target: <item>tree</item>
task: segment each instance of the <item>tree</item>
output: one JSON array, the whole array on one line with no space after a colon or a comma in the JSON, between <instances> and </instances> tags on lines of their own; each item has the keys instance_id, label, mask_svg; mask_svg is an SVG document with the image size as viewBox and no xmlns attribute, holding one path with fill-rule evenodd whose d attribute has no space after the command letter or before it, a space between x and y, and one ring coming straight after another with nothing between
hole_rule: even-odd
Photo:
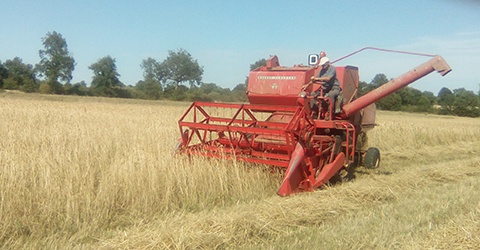
<instances>
[{"instance_id":1,"label":"tree","mask_svg":"<svg viewBox=\"0 0 480 250\"><path fill-rule=\"evenodd\" d=\"M101 58L95 63L94 63L88 67L93 71L94 74L91 85L96 88L103 87L108 88L119 87L123 86L119 79L120 74L117 71L115 60L110 56L106 56Z\"/></svg>"},{"instance_id":2,"label":"tree","mask_svg":"<svg viewBox=\"0 0 480 250\"><path fill-rule=\"evenodd\" d=\"M436 99L437 99L433 93L429 91L424 91L423 93L422 91L422 96L423 96L427 97L430 102L431 106L432 105L436 103Z\"/></svg>"},{"instance_id":3,"label":"tree","mask_svg":"<svg viewBox=\"0 0 480 250\"><path fill-rule=\"evenodd\" d=\"M401 109L402 100L399 94L395 93L393 93L381 99L377 102L375 103L377 104L379 109L397 111Z\"/></svg>"},{"instance_id":4,"label":"tree","mask_svg":"<svg viewBox=\"0 0 480 250\"><path fill-rule=\"evenodd\" d=\"M72 78L72 73L75 67L75 60L69 53L66 41L60 33L53 31L52 33L48 32L46 37L42 38L42 42L44 46L44 49L39 51L39 53L41 60L38 66L38 70L41 75L46 77L48 84L52 86L53 91L57 92L61 91L61 82L71 83L70 82Z\"/></svg>"},{"instance_id":5,"label":"tree","mask_svg":"<svg viewBox=\"0 0 480 250\"><path fill-rule=\"evenodd\" d=\"M32 65L23 63L19 57L15 57L15 58L11 60L7 60L4 65L8 77L4 80L5 84L4 83L4 88L11 89L18 89L22 90L26 92L34 92L36 89L36 82L35 73Z\"/></svg>"},{"instance_id":6,"label":"tree","mask_svg":"<svg viewBox=\"0 0 480 250\"><path fill-rule=\"evenodd\" d=\"M385 74L379 74L375 75L371 82L368 85L365 81L360 81L358 87L358 95L359 97L364 95L381 86L389 81L386 76ZM399 110L401 103L401 98L397 93L397 96L392 97L392 95L386 97L376 102L376 103L380 109L393 110ZM400 100L400 104L398 104L398 100Z\"/></svg>"},{"instance_id":7,"label":"tree","mask_svg":"<svg viewBox=\"0 0 480 250\"><path fill-rule=\"evenodd\" d=\"M187 96L186 94L189 90L188 87L187 87L183 85L179 85L177 89L176 86L172 85L169 85L164 88L164 92L163 93L165 97L172 100L179 101L185 100Z\"/></svg>"},{"instance_id":8,"label":"tree","mask_svg":"<svg viewBox=\"0 0 480 250\"><path fill-rule=\"evenodd\" d=\"M8 71L2 62L0 60L0 87L3 87L4 82L3 80L8 77Z\"/></svg>"},{"instance_id":9,"label":"tree","mask_svg":"<svg viewBox=\"0 0 480 250\"><path fill-rule=\"evenodd\" d=\"M169 85L173 84L176 90L179 86L182 83L188 82L192 86L201 84L202 77L203 73L203 67L200 67L197 61L193 59L190 53L183 49L179 49L177 52L173 51L169 51L169 56L159 65L157 70L157 74L163 83Z\"/></svg>"},{"instance_id":10,"label":"tree","mask_svg":"<svg viewBox=\"0 0 480 250\"><path fill-rule=\"evenodd\" d=\"M146 79L142 81L139 81L134 88L144 93L146 99L151 99L156 100L161 98L162 94L162 88L158 81L157 81L153 79Z\"/></svg>"},{"instance_id":11,"label":"tree","mask_svg":"<svg viewBox=\"0 0 480 250\"><path fill-rule=\"evenodd\" d=\"M455 96L455 100L453 104L453 111L455 115L469 117L476 117L480 116L480 108L478 96L472 91L465 90L464 88L460 88L453 91L453 92Z\"/></svg>"},{"instance_id":12,"label":"tree","mask_svg":"<svg viewBox=\"0 0 480 250\"><path fill-rule=\"evenodd\" d=\"M246 84L238 84L233 88L232 93L234 101L244 102L247 101L247 96L246 94L247 88Z\"/></svg>"},{"instance_id":13,"label":"tree","mask_svg":"<svg viewBox=\"0 0 480 250\"><path fill-rule=\"evenodd\" d=\"M117 88L123 86L119 79L120 74L118 73L116 68L115 59L109 56L104 56L106 57L101 58L95 63L94 63L88 67L93 71L94 75L91 84L93 90L94 95L106 96L117 97L129 97L127 93L122 92L122 90Z\"/></svg>"},{"instance_id":14,"label":"tree","mask_svg":"<svg viewBox=\"0 0 480 250\"><path fill-rule=\"evenodd\" d=\"M264 59L260 59L255 62L256 63L250 64L250 71L251 71L258 68L262 66L266 66L267 62L267 60L263 58Z\"/></svg>"},{"instance_id":15,"label":"tree","mask_svg":"<svg viewBox=\"0 0 480 250\"><path fill-rule=\"evenodd\" d=\"M389 81L385 74L381 73L376 75L375 75L370 84L373 89L377 88L383 85Z\"/></svg>"},{"instance_id":16,"label":"tree","mask_svg":"<svg viewBox=\"0 0 480 250\"><path fill-rule=\"evenodd\" d=\"M69 83L65 84L64 89L65 87L65 94L69 95L73 95L84 96L88 94L88 89L87 85L85 81L81 81L72 85L72 84Z\"/></svg>"},{"instance_id":17,"label":"tree","mask_svg":"<svg viewBox=\"0 0 480 250\"><path fill-rule=\"evenodd\" d=\"M359 81L358 86L358 97L365 95L367 93L372 89L374 88L370 88L372 87L364 81Z\"/></svg>"},{"instance_id":18,"label":"tree","mask_svg":"<svg viewBox=\"0 0 480 250\"><path fill-rule=\"evenodd\" d=\"M429 98L425 95L421 95L418 101L417 102L417 106L416 111L423 112L431 112L432 110L432 103L431 103Z\"/></svg>"},{"instance_id":19,"label":"tree","mask_svg":"<svg viewBox=\"0 0 480 250\"><path fill-rule=\"evenodd\" d=\"M238 84L234 87L232 91L237 91L242 92L244 93L247 89L245 84L240 84L242 83Z\"/></svg>"},{"instance_id":20,"label":"tree","mask_svg":"<svg viewBox=\"0 0 480 250\"><path fill-rule=\"evenodd\" d=\"M208 94L215 91L220 92L224 91L223 90L222 88L218 86L214 83L203 83L200 85L200 89L206 94Z\"/></svg>"},{"instance_id":21,"label":"tree","mask_svg":"<svg viewBox=\"0 0 480 250\"><path fill-rule=\"evenodd\" d=\"M408 87L408 86L401 89L397 92L400 96L402 100L402 105L418 106L417 105L422 93L421 91L411 87Z\"/></svg>"},{"instance_id":22,"label":"tree","mask_svg":"<svg viewBox=\"0 0 480 250\"><path fill-rule=\"evenodd\" d=\"M360 81L359 84L358 91L358 95L361 96L366 94L377 88L386 83L389 81L386 76L385 74L379 74L375 75L371 82L368 84L365 82Z\"/></svg>"},{"instance_id":23,"label":"tree","mask_svg":"<svg viewBox=\"0 0 480 250\"><path fill-rule=\"evenodd\" d=\"M159 64L156 60L150 57L148 58L143 60L140 66L144 71L143 75L145 81L149 80L153 80L160 81L159 71L158 69L160 65Z\"/></svg>"},{"instance_id":24,"label":"tree","mask_svg":"<svg viewBox=\"0 0 480 250\"><path fill-rule=\"evenodd\" d=\"M442 108L443 111L450 114L454 114L454 108L455 96L451 90L445 87L444 87L439 91L438 96L438 103Z\"/></svg>"},{"instance_id":25,"label":"tree","mask_svg":"<svg viewBox=\"0 0 480 250\"><path fill-rule=\"evenodd\" d=\"M144 75L144 80L137 83L135 88L145 94L146 98L151 99L160 99L162 95L161 75L159 73L159 68L160 64L153 58L149 57L149 58L143 60L140 66L144 70L143 77Z\"/></svg>"}]
</instances>

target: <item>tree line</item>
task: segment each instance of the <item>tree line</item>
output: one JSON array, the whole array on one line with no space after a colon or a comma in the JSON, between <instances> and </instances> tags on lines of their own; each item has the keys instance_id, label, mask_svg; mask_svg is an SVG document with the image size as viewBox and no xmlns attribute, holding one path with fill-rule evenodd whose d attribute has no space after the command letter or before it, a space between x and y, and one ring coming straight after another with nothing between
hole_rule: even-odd
<instances>
[{"instance_id":1,"label":"tree line","mask_svg":"<svg viewBox=\"0 0 480 250\"><path fill-rule=\"evenodd\" d=\"M480 117L480 90L478 94L463 88L454 89L453 91L448 88L443 87L435 97L434 93L427 91L421 91L411 87L407 86L376 102L377 108L384 110L431 113L446 115L454 115L468 117ZM359 96L364 95L372 90L381 86L389 81L386 75L382 74L377 74L370 83L362 82L359 83Z\"/></svg>"},{"instance_id":2,"label":"tree line","mask_svg":"<svg viewBox=\"0 0 480 250\"><path fill-rule=\"evenodd\" d=\"M71 83L72 75L76 65L75 60L68 50L67 42L59 32L49 32L42 39L43 48L39 52L40 61L35 65L24 63L21 58L16 57L0 63L0 89L53 94L148 99L158 100L163 99L182 101L208 101L241 102L246 101L246 89L248 78L232 89L219 87L214 83L202 83L203 67L185 50L169 51L166 59L159 61L150 57L142 60L140 66L143 71L143 79L138 81L135 85L126 85L120 81L115 59L108 55L101 58L89 66L93 74L92 80L88 86L85 81ZM480 117L480 96L463 88L452 90L443 87L437 96L427 91L422 92L412 87L405 87L376 103L378 108L385 110L434 113L473 117ZM362 95L388 82L388 78L383 74L377 74L370 83L360 82L358 94ZM266 64L266 59L261 59L250 65L251 70Z\"/></svg>"},{"instance_id":3,"label":"tree line","mask_svg":"<svg viewBox=\"0 0 480 250\"><path fill-rule=\"evenodd\" d=\"M40 61L35 65L24 63L21 58L17 57L7 60L3 64L0 60L0 89L17 90L30 93L35 92L46 94L53 94L114 97L124 98L181 100L192 101L196 100L237 102L246 101L246 84L240 83L232 90L220 87L213 83L206 83L202 82L203 69L198 63L186 50L169 51L166 59L160 62L152 58L144 59L140 65L143 71L144 78L133 85L127 85L121 82L115 59L109 55L100 58L89 66L93 74L92 81L88 84L84 81L72 83L72 74L75 69L76 63L69 51L67 43L60 33L55 32L49 32L42 39L43 48L39 52Z\"/></svg>"}]
</instances>

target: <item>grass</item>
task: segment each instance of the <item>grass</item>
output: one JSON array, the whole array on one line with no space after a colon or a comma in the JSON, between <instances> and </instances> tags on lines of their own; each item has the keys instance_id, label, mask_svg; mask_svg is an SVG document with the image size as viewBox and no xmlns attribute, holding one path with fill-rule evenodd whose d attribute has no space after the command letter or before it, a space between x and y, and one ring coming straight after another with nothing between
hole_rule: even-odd
<instances>
[{"instance_id":1,"label":"grass","mask_svg":"<svg viewBox=\"0 0 480 250\"><path fill-rule=\"evenodd\" d=\"M179 136L177 121L189 104L152 101L1 93L0 154L0 247L8 248L150 249L217 249L232 248L255 249L288 249L293 248L316 249L373 249L474 248L480 244L480 199L476 192L480 187L480 147L478 119L393 112L378 112L377 119L379 126L369 132L369 144L380 148L382 155L382 168L372 171L359 168L355 180L311 193L282 198L275 196L281 177L260 166L220 160L174 156L173 149Z\"/></svg>"}]
</instances>

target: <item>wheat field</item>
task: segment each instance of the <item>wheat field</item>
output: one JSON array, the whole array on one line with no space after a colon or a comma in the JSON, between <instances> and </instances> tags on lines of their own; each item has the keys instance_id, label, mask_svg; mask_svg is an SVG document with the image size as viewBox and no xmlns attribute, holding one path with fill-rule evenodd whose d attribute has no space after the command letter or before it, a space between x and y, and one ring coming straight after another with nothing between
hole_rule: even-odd
<instances>
[{"instance_id":1,"label":"wheat field","mask_svg":"<svg viewBox=\"0 0 480 250\"><path fill-rule=\"evenodd\" d=\"M480 244L480 138L480 119L393 112L377 112L377 127L369 132L369 145L378 147L382 153L382 167L375 170L357 169L355 180L312 192L284 198L275 196L282 177L265 167L229 161L176 156L173 151L179 136L177 121L190 103L185 103L10 93L0 93L0 221L0 248L20 249L318 249L476 249Z\"/></svg>"}]
</instances>

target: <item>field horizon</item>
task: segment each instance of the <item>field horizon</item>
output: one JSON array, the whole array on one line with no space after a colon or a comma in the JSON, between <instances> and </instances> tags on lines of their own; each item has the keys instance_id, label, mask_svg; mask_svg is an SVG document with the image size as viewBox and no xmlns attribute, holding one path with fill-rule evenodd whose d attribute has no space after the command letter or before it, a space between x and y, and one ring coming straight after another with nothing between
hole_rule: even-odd
<instances>
[{"instance_id":1,"label":"field horizon","mask_svg":"<svg viewBox=\"0 0 480 250\"><path fill-rule=\"evenodd\" d=\"M281 198L275 194L283 175L272 173L267 167L225 160L176 156L173 151L179 136L177 121L191 103L15 93L0 93L0 131L2 135L0 144L0 217L0 248L43 249L61 248L74 249L345 249L474 249L480 245L480 138L479 119L416 113L377 111L377 127L368 132L369 145L381 149L382 161L380 169L370 170L358 167L353 180L307 193Z\"/></svg>"}]
</instances>

